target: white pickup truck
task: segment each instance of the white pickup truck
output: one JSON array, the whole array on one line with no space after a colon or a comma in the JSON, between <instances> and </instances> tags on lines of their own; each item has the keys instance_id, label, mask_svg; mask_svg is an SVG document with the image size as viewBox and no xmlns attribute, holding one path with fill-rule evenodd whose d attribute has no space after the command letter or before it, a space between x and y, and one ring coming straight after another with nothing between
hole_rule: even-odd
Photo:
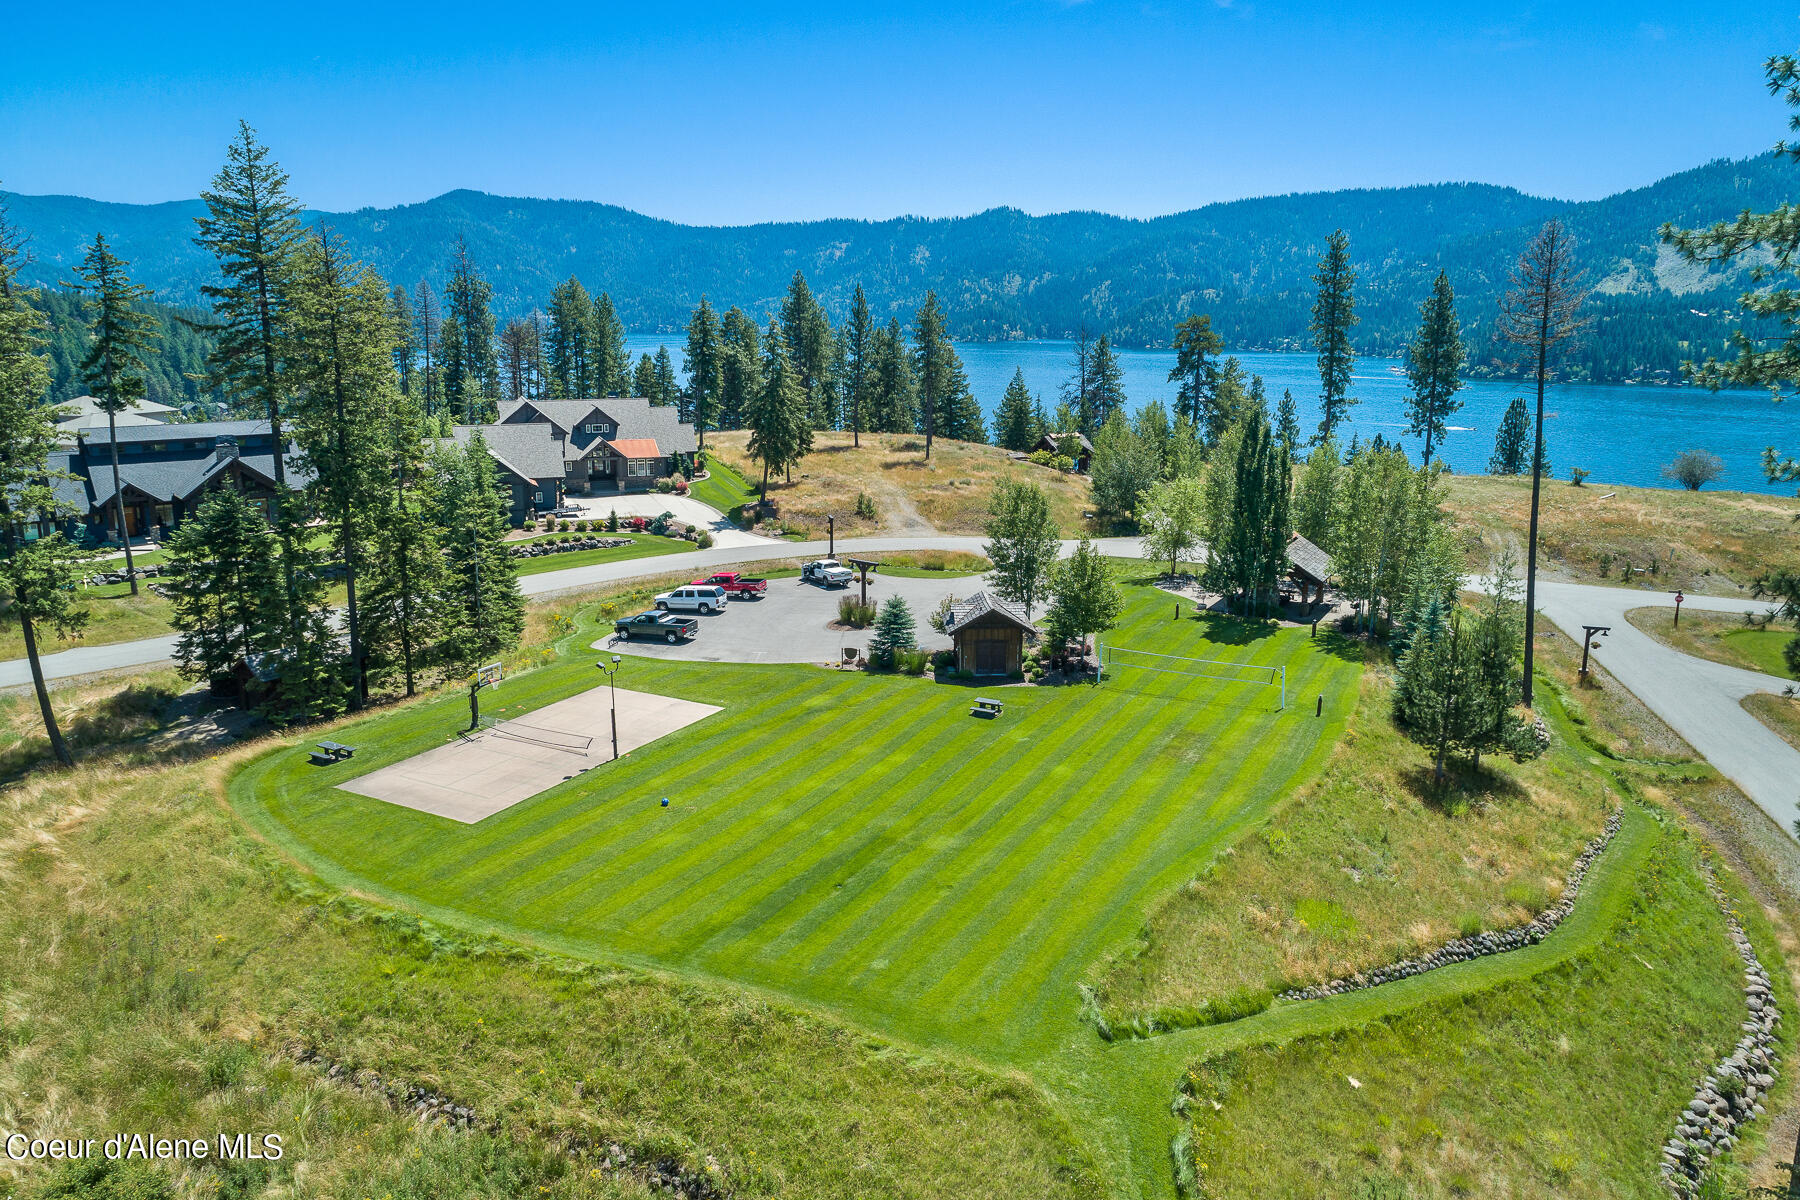
<instances>
[{"instance_id":1,"label":"white pickup truck","mask_svg":"<svg viewBox=\"0 0 1800 1200\"><path fill-rule=\"evenodd\" d=\"M690 584L655 597L654 606L659 611L692 611L705 615L724 610L727 602L727 594L724 588L714 585Z\"/></svg>"},{"instance_id":2,"label":"white pickup truck","mask_svg":"<svg viewBox=\"0 0 1800 1200\"><path fill-rule=\"evenodd\" d=\"M853 572L832 558L805 563L801 569L801 578L803 582L811 582L827 588L848 587L853 577Z\"/></svg>"}]
</instances>

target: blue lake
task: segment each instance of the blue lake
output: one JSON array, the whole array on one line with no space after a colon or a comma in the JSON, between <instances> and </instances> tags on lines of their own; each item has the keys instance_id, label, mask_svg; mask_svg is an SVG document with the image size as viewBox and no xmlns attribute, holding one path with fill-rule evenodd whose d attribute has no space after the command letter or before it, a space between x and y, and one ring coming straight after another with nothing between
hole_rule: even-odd
<instances>
[{"instance_id":1,"label":"blue lake","mask_svg":"<svg viewBox=\"0 0 1800 1200\"><path fill-rule=\"evenodd\" d=\"M1769 485L1761 470L1761 451L1771 444L1789 453L1800 453L1800 401L1776 405L1764 392L1740 391L1713 393L1693 388L1614 385L1554 385L1546 396L1546 435L1553 472L1564 480L1575 465L1592 471L1591 482L1657 487L1670 486L1661 469L1681 450L1697 447L1719 455L1725 467L1717 488L1792 494L1794 485ZM1028 387L1052 410L1070 370L1073 345L1064 340L957 345L973 392L990 419L1015 371L1022 370ZM1438 451L1451 469L1464 473L1485 473L1503 411L1514 396L1532 397L1521 383L1471 381L1458 395L1464 406L1450 419L1451 431ZM1368 359L1357 362L1352 392L1358 399L1343 437L1401 439L1417 461L1421 439L1404 437L1406 383L1397 360ZM1293 391L1303 432L1310 435L1318 423L1318 373L1311 353L1239 353L1245 372L1263 376L1272 406L1285 388ZM1175 357L1172 351L1120 350L1125 390L1133 408L1155 398L1172 407L1176 387L1166 379ZM632 358L666 344L680 367L680 338L634 335L626 340Z\"/></svg>"}]
</instances>

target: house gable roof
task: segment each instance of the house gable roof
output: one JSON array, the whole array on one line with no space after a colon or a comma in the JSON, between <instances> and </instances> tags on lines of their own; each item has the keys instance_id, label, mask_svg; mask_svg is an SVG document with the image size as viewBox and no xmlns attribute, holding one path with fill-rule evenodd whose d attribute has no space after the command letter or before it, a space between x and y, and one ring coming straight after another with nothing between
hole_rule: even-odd
<instances>
[{"instance_id":1,"label":"house gable roof","mask_svg":"<svg viewBox=\"0 0 1800 1200\"><path fill-rule=\"evenodd\" d=\"M1295 532L1290 539L1287 549L1287 557L1294 568L1307 576L1314 582L1322 585L1327 582L1333 568L1332 558L1314 543Z\"/></svg>"},{"instance_id":2,"label":"house gable roof","mask_svg":"<svg viewBox=\"0 0 1800 1200\"><path fill-rule=\"evenodd\" d=\"M1035 627L1022 610L1011 602L983 591L979 591L967 599L953 602L945 622L945 633L953 635L986 617L992 616L1016 625L1029 633L1036 633Z\"/></svg>"},{"instance_id":3,"label":"house gable roof","mask_svg":"<svg viewBox=\"0 0 1800 1200\"><path fill-rule=\"evenodd\" d=\"M681 422L678 410L671 406L656 406L645 397L613 396L602 398L503 402L500 407L500 424L548 422L564 433L566 439L565 460L574 462L598 449L600 440L655 440L659 455L695 452L699 446L693 424ZM586 432L586 424L603 423L613 426L605 434Z\"/></svg>"},{"instance_id":4,"label":"house gable roof","mask_svg":"<svg viewBox=\"0 0 1800 1200\"><path fill-rule=\"evenodd\" d=\"M623 457L635 459L651 459L663 456L654 438L622 438L608 441L609 447Z\"/></svg>"},{"instance_id":5,"label":"house gable roof","mask_svg":"<svg viewBox=\"0 0 1800 1200\"><path fill-rule=\"evenodd\" d=\"M479 433L491 456L507 470L522 480L534 484L545 478L560 479L564 472L564 438L555 432L551 422L526 420L521 422L474 426L460 425L452 427L452 440L465 449Z\"/></svg>"}]
</instances>

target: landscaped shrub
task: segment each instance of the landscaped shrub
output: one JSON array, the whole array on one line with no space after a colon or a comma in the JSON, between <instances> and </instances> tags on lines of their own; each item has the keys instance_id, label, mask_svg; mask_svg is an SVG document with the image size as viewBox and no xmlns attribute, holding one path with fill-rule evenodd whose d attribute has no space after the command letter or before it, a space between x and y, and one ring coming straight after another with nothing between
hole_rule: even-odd
<instances>
[{"instance_id":1,"label":"landscaped shrub","mask_svg":"<svg viewBox=\"0 0 1800 1200\"><path fill-rule=\"evenodd\" d=\"M609 511L609 516L607 522L607 530L610 532L617 532L619 528L619 518L616 509Z\"/></svg>"},{"instance_id":2,"label":"landscaped shrub","mask_svg":"<svg viewBox=\"0 0 1800 1200\"><path fill-rule=\"evenodd\" d=\"M915 649L896 652L896 661L900 670L907 675L922 676L930 662L931 654L922 650Z\"/></svg>"},{"instance_id":3,"label":"landscaped shrub","mask_svg":"<svg viewBox=\"0 0 1800 1200\"><path fill-rule=\"evenodd\" d=\"M873 499L864 492L859 491L855 505L855 516L871 521L877 519L878 513Z\"/></svg>"},{"instance_id":4,"label":"landscaped shrub","mask_svg":"<svg viewBox=\"0 0 1800 1200\"><path fill-rule=\"evenodd\" d=\"M656 492L664 494L670 493L674 491L674 484L671 478L667 477L659 477L654 482L654 488Z\"/></svg>"},{"instance_id":5,"label":"landscaped shrub","mask_svg":"<svg viewBox=\"0 0 1800 1200\"><path fill-rule=\"evenodd\" d=\"M954 667L956 655L954 649L940 649L933 654L933 663L936 668L944 670Z\"/></svg>"},{"instance_id":6,"label":"landscaped shrub","mask_svg":"<svg viewBox=\"0 0 1800 1200\"><path fill-rule=\"evenodd\" d=\"M674 491L679 494L686 494L689 490L689 480L684 476L678 472L671 477L671 481Z\"/></svg>"},{"instance_id":7,"label":"landscaped shrub","mask_svg":"<svg viewBox=\"0 0 1800 1200\"><path fill-rule=\"evenodd\" d=\"M840 623L856 629L866 628L875 621L876 615L876 606L871 603L863 603L857 596L845 595L839 599L838 614Z\"/></svg>"},{"instance_id":8,"label":"landscaped shrub","mask_svg":"<svg viewBox=\"0 0 1800 1200\"><path fill-rule=\"evenodd\" d=\"M716 542L710 530L702 529L697 531L695 539L697 546L701 549L709 549L713 547Z\"/></svg>"},{"instance_id":9,"label":"landscaped shrub","mask_svg":"<svg viewBox=\"0 0 1800 1200\"><path fill-rule=\"evenodd\" d=\"M1032 452L1028 457L1031 462L1040 466L1051 467L1055 465L1057 456L1046 450L1038 450Z\"/></svg>"},{"instance_id":10,"label":"landscaped shrub","mask_svg":"<svg viewBox=\"0 0 1800 1200\"><path fill-rule=\"evenodd\" d=\"M584 519L576 522L576 529L580 532L588 532L590 529L590 522Z\"/></svg>"}]
</instances>

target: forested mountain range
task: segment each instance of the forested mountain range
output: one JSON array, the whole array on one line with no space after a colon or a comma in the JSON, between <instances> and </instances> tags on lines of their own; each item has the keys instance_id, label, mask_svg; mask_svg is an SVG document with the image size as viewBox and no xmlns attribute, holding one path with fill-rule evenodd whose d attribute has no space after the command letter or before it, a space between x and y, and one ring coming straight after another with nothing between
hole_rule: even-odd
<instances>
[{"instance_id":1,"label":"forested mountain range","mask_svg":"<svg viewBox=\"0 0 1800 1200\"><path fill-rule=\"evenodd\" d=\"M1569 223L1595 285L1594 328L1572 363L1574 375L1606 380L1671 378L1694 348L1715 345L1737 317L1731 304L1745 283L1743 272L1704 272L1679 261L1656 237L1661 222L1705 223L1788 201L1798 176L1792 164L1767 156L1709 163L1634 190L1586 203L1547 199L1492 185L1448 184L1289 195L1221 203L1145 221L1082 211L1035 217L1010 208L942 219L834 220L727 227L684 226L601 203L510 198L459 190L416 205L314 214L393 283L443 283L456 235L465 236L503 318L543 307L554 283L575 274L593 291L608 291L628 329L676 331L702 294L758 315L776 308L794 271L802 270L835 321L846 314L854 284L861 282L877 315L908 321L929 289L937 290L954 336L965 341L1064 336L1082 327L1128 346L1166 346L1174 324L1189 312L1207 312L1231 349L1303 349L1314 288L1311 276L1329 233L1346 229L1358 278L1356 347L1363 354L1398 354L1437 270L1447 270L1457 294L1474 375L1504 370L1489 333L1512 264L1532 231L1553 214ZM191 241L199 200L129 206L65 196L8 195L13 221L32 238L26 281L54 284L68 278L85 242L102 230L162 303L192 305L213 271L212 260Z\"/></svg>"}]
</instances>

